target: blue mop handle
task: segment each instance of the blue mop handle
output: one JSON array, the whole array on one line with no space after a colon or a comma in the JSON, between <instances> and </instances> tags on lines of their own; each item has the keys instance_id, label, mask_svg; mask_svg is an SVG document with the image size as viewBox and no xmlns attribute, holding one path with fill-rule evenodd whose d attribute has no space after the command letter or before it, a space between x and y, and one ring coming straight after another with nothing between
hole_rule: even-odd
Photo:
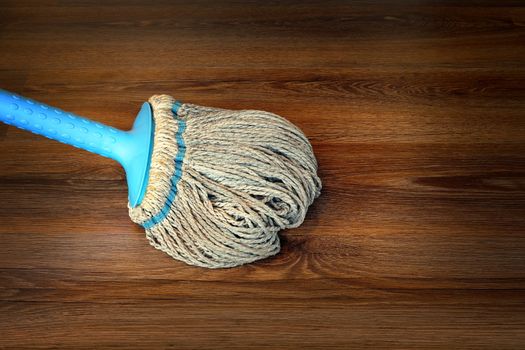
<instances>
[{"instance_id":1,"label":"blue mop handle","mask_svg":"<svg viewBox=\"0 0 525 350\"><path fill-rule=\"evenodd\" d=\"M128 133L117 129L61 110L0 89L0 121L13 126L83 149L118 161L122 161L122 149L129 137Z\"/></svg>"}]
</instances>

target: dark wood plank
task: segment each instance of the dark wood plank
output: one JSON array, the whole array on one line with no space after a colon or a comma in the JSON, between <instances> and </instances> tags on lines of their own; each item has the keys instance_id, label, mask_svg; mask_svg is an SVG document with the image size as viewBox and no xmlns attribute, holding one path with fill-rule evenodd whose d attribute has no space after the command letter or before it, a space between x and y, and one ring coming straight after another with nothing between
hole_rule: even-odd
<instances>
[{"instance_id":1,"label":"dark wood plank","mask_svg":"<svg viewBox=\"0 0 525 350\"><path fill-rule=\"evenodd\" d=\"M324 191L310 211L302 227L282 232L283 252L272 258L239 268L213 271L187 266L150 247L142 230L127 218L125 177L122 169L109 160L0 124L0 348L29 348L324 349L334 348L413 349L518 349L525 345L525 26L525 7L521 1L356 1L291 1L278 2L191 1L0 0L0 87L124 129L129 127L141 103L153 93L169 93L184 101L227 108L263 109L278 113L300 126L311 140L319 162Z\"/></svg>"}]
</instances>

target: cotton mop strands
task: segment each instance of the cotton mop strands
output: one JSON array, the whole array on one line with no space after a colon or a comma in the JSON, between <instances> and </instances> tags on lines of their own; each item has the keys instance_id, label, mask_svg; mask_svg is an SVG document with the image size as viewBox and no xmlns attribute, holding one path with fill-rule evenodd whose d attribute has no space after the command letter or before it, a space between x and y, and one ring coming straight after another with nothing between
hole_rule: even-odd
<instances>
[{"instance_id":1,"label":"cotton mop strands","mask_svg":"<svg viewBox=\"0 0 525 350\"><path fill-rule=\"evenodd\" d=\"M186 104L178 105L170 96L163 95L150 98L156 126L149 181L144 199L140 205L129 209L131 219L145 228L147 237L153 246L186 263L211 268L231 267L251 262L276 254L281 249L277 233L280 229L296 227L302 223L308 207L319 194L321 183L316 174L317 164L310 144L302 132L283 118L267 112L247 110L235 111Z\"/></svg>"},{"instance_id":2,"label":"cotton mop strands","mask_svg":"<svg viewBox=\"0 0 525 350\"><path fill-rule=\"evenodd\" d=\"M298 227L303 221L308 207L320 193L321 183L316 173L317 164L310 144L302 132L292 124L277 115L262 111L246 110L235 111L180 103L167 95L152 96L143 106L131 131L124 132L0 90L0 121L115 159L125 167L130 192L129 213L132 220L145 228L148 240L156 248L165 252L174 258L189 264L209 268L221 268L238 266L271 256L279 252L280 245L277 233L280 229ZM151 109L154 127L152 152L143 150L150 148L151 135L139 142L130 141L139 131L148 130L145 121ZM72 137L66 132L56 132L57 125L65 129L66 124L78 134L82 130L91 135L98 135L103 142L87 144L82 138ZM125 153L142 154L148 177L133 177L135 171L131 171L134 161ZM48 108L54 111L53 117L46 118ZM31 113L37 107L42 113ZM137 142L150 146L137 147ZM142 188L139 196L134 188ZM125 148L138 147L131 152Z\"/></svg>"}]
</instances>

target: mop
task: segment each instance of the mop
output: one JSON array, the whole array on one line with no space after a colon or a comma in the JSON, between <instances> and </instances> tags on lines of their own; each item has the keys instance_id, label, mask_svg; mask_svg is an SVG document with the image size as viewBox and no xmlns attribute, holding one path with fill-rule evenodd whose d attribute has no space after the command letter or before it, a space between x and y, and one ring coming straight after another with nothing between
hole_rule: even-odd
<instances>
[{"instance_id":1,"label":"mop","mask_svg":"<svg viewBox=\"0 0 525 350\"><path fill-rule=\"evenodd\" d=\"M0 121L5 123L115 160L124 167L128 188L128 209L131 220L142 226L151 245L176 259L191 265L209 268L224 268L238 266L274 255L280 251L279 230L300 226L308 208L320 193L321 182L317 174L317 164L311 145L301 130L280 116L267 112L255 110L231 110L206 107L177 101L168 95L155 95L143 104L130 131L123 131L0 89Z\"/></svg>"}]
</instances>

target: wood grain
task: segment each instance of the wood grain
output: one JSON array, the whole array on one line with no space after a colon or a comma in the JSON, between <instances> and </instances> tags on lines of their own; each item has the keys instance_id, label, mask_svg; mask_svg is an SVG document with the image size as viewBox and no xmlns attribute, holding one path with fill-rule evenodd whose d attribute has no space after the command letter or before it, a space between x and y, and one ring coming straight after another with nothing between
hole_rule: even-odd
<instances>
[{"instance_id":1,"label":"wood grain","mask_svg":"<svg viewBox=\"0 0 525 350\"><path fill-rule=\"evenodd\" d=\"M516 349L525 347L525 9L521 1L355 1L285 1L281 2L189 1L1 0L0 5L0 87L121 128L128 128L141 103L153 93L168 93L184 101L227 108L257 108L281 114L302 128L314 145L324 186L322 195L312 207L302 227L282 232L283 251L276 257L238 268L214 271L187 266L150 247L142 230L127 218L125 178L122 169L109 160L0 124L0 348L111 349L121 348L228 349Z\"/></svg>"}]
</instances>

